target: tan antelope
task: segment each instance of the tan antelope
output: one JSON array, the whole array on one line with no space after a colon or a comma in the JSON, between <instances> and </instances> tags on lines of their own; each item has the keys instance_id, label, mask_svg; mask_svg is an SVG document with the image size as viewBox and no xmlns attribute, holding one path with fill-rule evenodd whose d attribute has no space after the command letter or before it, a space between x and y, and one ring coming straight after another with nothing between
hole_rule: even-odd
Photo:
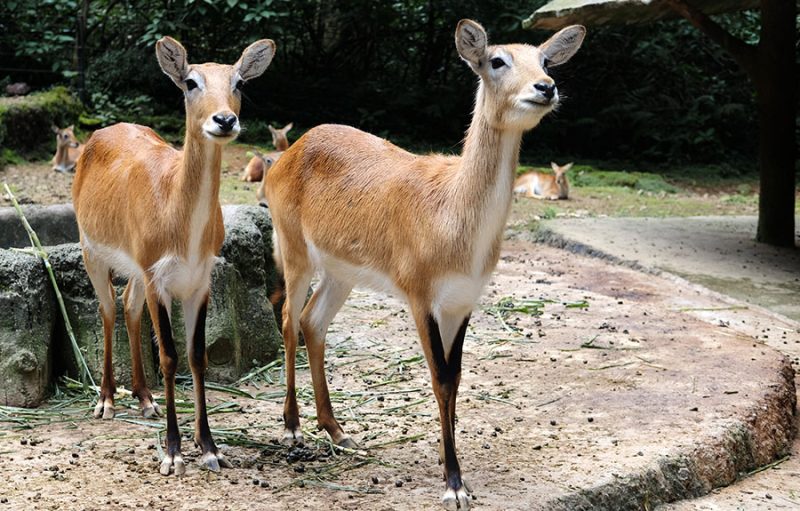
<instances>
[{"instance_id":1,"label":"tan antelope","mask_svg":"<svg viewBox=\"0 0 800 511\"><path fill-rule=\"evenodd\" d=\"M519 176L514 183L514 193L533 198L555 200L564 199L568 199L569 191L569 181L565 173L572 168L573 162L560 166L554 162L550 162L554 174L548 174L543 172L531 171Z\"/></svg>"},{"instance_id":2,"label":"tan antelope","mask_svg":"<svg viewBox=\"0 0 800 511\"><path fill-rule=\"evenodd\" d=\"M57 150L51 161L53 170L57 172L68 172L74 170L77 160L83 149L83 145L79 143L74 134L74 126L71 125L63 129L57 127L53 125L51 128L56 135Z\"/></svg>"},{"instance_id":3,"label":"tan antelope","mask_svg":"<svg viewBox=\"0 0 800 511\"><path fill-rule=\"evenodd\" d=\"M266 197L275 225L275 258L285 280L286 299L283 312L283 332L286 354L285 443L302 442L295 388L295 355L299 328L305 337L314 389L318 423L339 446L356 446L334 417L324 372L324 345L327 328L355 285L395 292L408 300L431 374L441 425L440 459L444 464L446 490L442 502L447 509L469 508L469 494L462 481L454 438L456 396L460 380L463 339L472 310L498 260L504 225L509 211L522 134L537 125L558 104L559 95L546 67L563 64L579 49L586 31L582 26L569 26L538 47L523 44L488 46L486 31L473 20L460 21L454 37L459 54L479 77L474 113L460 157L437 155L419 156L407 152L382 139L350 127L326 124L312 129L287 150L266 177ZM320 271L320 283L306 307L302 308L314 271Z\"/></svg>"},{"instance_id":4,"label":"tan antelope","mask_svg":"<svg viewBox=\"0 0 800 511\"><path fill-rule=\"evenodd\" d=\"M265 173L289 146L288 140L286 136L293 126L292 122L282 128L278 129L268 126L272 136L272 141L275 151L264 153L253 150L255 154L248 163L240 179L241 181L252 182L261 182ZM259 191L259 200L263 197Z\"/></svg>"},{"instance_id":5,"label":"tan antelope","mask_svg":"<svg viewBox=\"0 0 800 511\"><path fill-rule=\"evenodd\" d=\"M129 278L124 294L125 321L130 341L133 371L132 394L138 397L145 417L159 412L145 383L140 349L140 322L145 300L158 341L167 412L166 455L160 465L160 473L168 475L172 467L176 476L185 472L175 407L174 387L177 358L170 321L172 298L182 301L189 361L195 392L195 441L202 449L201 463L213 472L231 464L217 450L209 429L204 392L204 375L207 364L205 349L205 325L211 272L225 236L219 196L222 147L238 136L242 84L263 74L276 51L272 40L260 40L248 46L234 65L207 64L189 65L184 47L168 36L156 43L156 54L161 68L185 94L186 132L183 150L175 150L148 127L122 123L94 132L78 162L73 188L73 198L87 272L99 299L104 333L104 367L100 398L95 409L95 417L113 418L115 384L112 366L112 342L115 314L115 295L111 280L111 271Z\"/></svg>"}]
</instances>

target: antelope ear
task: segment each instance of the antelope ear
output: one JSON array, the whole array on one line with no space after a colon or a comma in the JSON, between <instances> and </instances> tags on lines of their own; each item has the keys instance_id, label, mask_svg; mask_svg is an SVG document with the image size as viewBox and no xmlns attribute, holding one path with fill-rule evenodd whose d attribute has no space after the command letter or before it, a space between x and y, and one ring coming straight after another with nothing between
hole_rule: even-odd
<instances>
[{"instance_id":1,"label":"antelope ear","mask_svg":"<svg viewBox=\"0 0 800 511\"><path fill-rule=\"evenodd\" d=\"M565 173L571 169L573 165L573 162L571 162L566 164L561 168L563 168L563 172Z\"/></svg>"},{"instance_id":2,"label":"antelope ear","mask_svg":"<svg viewBox=\"0 0 800 511\"><path fill-rule=\"evenodd\" d=\"M577 25L573 25L564 28L552 36L546 42L539 46L539 50L543 53L549 62L549 67L560 65L568 61L579 49L584 39L586 32L585 26Z\"/></svg>"},{"instance_id":3,"label":"antelope ear","mask_svg":"<svg viewBox=\"0 0 800 511\"><path fill-rule=\"evenodd\" d=\"M280 130L285 136L293 127L293 122L290 122Z\"/></svg>"},{"instance_id":4,"label":"antelope ear","mask_svg":"<svg viewBox=\"0 0 800 511\"><path fill-rule=\"evenodd\" d=\"M74 124L69 126L65 129L69 131L74 131Z\"/></svg>"},{"instance_id":5,"label":"antelope ear","mask_svg":"<svg viewBox=\"0 0 800 511\"><path fill-rule=\"evenodd\" d=\"M177 41L171 37L165 36L156 43L156 53L159 64L163 72L172 79L173 82L181 88L184 88L183 82L188 72L187 50Z\"/></svg>"},{"instance_id":6,"label":"antelope ear","mask_svg":"<svg viewBox=\"0 0 800 511\"><path fill-rule=\"evenodd\" d=\"M551 161L550 166L551 164L551 168L554 172L557 171L558 171L559 167L557 163Z\"/></svg>"},{"instance_id":7,"label":"antelope ear","mask_svg":"<svg viewBox=\"0 0 800 511\"><path fill-rule=\"evenodd\" d=\"M51 131L52 129L53 133L58 134L59 132L59 128L57 126L53 125L51 125Z\"/></svg>"},{"instance_id":8,"label":"antelope ear","mask_svg":"<svg viewBox=\"0 0 800 511\"><path fill-rule=\"evenodd\" d=\"M269 39L262 39L253 43L244 50L240 58L234 66L235 69L244 81L247 81L257 77L264 73L270 64L274 56L276 48L275 43Z\"/></svg>"},{"instance_id":9,"label":"antelope ear","mask_svg":"<svg viewBox=\"0 0 800 511\"><path fill-rule=\"evenodd\" d=\"M481 25L474 21L467 19L462 19L457 26L455 34L455 41L457 50L461 58L468 63L473 70L477 72L486 63L488 39L485 29Z\"/></svg>"}]
</instances>

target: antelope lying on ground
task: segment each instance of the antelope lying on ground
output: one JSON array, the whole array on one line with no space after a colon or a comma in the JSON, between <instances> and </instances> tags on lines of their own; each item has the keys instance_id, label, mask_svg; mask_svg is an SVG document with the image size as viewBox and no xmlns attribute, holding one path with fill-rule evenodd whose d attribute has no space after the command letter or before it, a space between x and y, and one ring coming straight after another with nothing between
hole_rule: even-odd
<instances>
[{"instance_id":1,"label":"antelope lying on ground","mask_svg":"<svg viewBox=\"0 0 800 511\"><path fill-rule=\"evenodd\" d=\"M293 126L292 122L280 129L276 129L271 126L268 126L272 136L272 141L276 151L265 153L254 151L255 155L248 163L240 180L250 182L257 182L262 181L264 175L267 171L289 146L288 140L286 136ZM259 200L263 197L259 192Z\"/></svg>"},{"instance_id":2,"label":"antelope lying on ground","mask_svg":"<svg viewBox=\"0 0 800 511\"><path fill-rule=\"evenodd\" d=\"M504 226L510 207L522 133L532 128L558 104L559 96L546 67L563 64L579 49L586 31L581 25L561 30L541 46L517 45L488 46L485 30L474 21L461 20L454 36L459 54L480 78L473 117L461 157L411 154L382 139L347 126L325 125L312 129L287 150L265 178L265 189L275 228L275 258L285 280L286 299L283 314L283 332L286 354L285 443L302 442L295 388L295 357L298 328L305 337L313 381L318 423L339 446L356 446L334 417L324 372L324 345L327 328L354 286L367 286L400 294L408 300L432 377L433 390L438 403L441 428L440 455L447 487L442 502L449 509L470 507L456 455L454 432L456 396L460 380L463 341L471 312L497 262ZM306 292L315 270L320 272L320 283L301 315Z\"/></svg>"},{"instance_id":3,"label":"antelope lying on ground","mask_svg":"<svg viewBox=\"0 0 800 511\"><path fill-rule=\"evenodd\" d=\"M202 449L201 463L213 471L229 464L217 450L209 429L204 392L204 375L207 363L205 348L205 323L211 272L225 236L219 199L221 148L239 135L240 86L264 73L276 51L272 40L260 40L246 48L238 62L232 66L212 63L189 65L184 47L167 36L156 44L156 54L161 68L185 94L186 134L182 152L174 149L149 128L131 124L119 124L94 132L79 160L72 193L86 268L99 300L104 332L104 367L100 398L95 409L95 417L113 418L115 385L112 367L112 340L115 315L115 295L111 280L111 271L129 277L124 294L124 313L131 349L133 374L132 394L139 398L145 417L159 412L144 379L140 343L140 322L145 300L158 341L161 370L163 374L167 412L167 450L159 471L166 476L174 466L176 476L185 472L175 408L174 392L177 358L170 321L172 298L182 301L188 353L195 393L195 441Z\"/></svg>"},{"instance_id":4,"label":"antelope lying on ground","mask_svg":"<svg viewBox=\"0 0 800 511\"><path fill-rule=\"evenodd\" d=\"M566 173L574 165L571 163L561 166L551 161L551 167L554 173L550 174L534 171L528 172L517 178L514 184L514 192L521 195L534 198L555 200L562 199L568 199L569 191L569 183Z\"/></svg>"},{"instance_id":5,"label":"antelope lying on ground","mask_svg":"<svg viewBox=\"0 0 800 511\"><path fill-rule=\"evenodd\" d=\"M62 129L55 126L50 127L56 135L57 150L51 161L53 170L59 172L67 172L71 171L75 168L76 162L82 151L83 147L74 135L74 126L70 125L69 127Z\"/></svg>"}]
</instances>

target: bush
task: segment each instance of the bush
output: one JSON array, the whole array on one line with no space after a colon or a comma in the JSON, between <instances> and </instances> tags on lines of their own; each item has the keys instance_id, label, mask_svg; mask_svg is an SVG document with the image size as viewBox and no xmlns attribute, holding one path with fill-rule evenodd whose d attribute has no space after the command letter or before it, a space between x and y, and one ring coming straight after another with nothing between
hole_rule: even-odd
<instances>
[{"instance_id":1,"label":"bush","mask_svg":"<svg viewBox=\"0 0 800 511\"><path fill-rule=\"evenodd\" d=\"M52 125L64 127L76 122L82 110L82 104L64 87L55 87L50 90L31 94L27 96L15 98L0 98L0 147L27 156L38 155L52 149L53 134L51 130Z\"/></svg>"}]
</instances>

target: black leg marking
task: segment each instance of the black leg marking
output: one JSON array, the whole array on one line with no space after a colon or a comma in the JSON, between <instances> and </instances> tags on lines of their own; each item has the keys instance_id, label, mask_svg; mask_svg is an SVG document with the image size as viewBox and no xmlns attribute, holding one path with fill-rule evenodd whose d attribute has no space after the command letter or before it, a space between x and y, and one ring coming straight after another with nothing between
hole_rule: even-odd
<instances>
[{"instance_id":1,"label":"black leg marking","mask_svg":"<svg viewBox=\"0 0 800 511\"><path fill-rule=\"evenodd\" d=\"M158 307L160 342L160 352L164 358L161 362L165 388L165 395L167 403L167 454L172 456L179 452L181 442L174 403L174 392L175 374L177 367L177 352L174 343L169 316L165 305L159 302Z\"/></svg>"},{"instance_id":2,"label":"black leg marking","mask_svg":"<svg viewBox=\"0 0 800 511\"><path fill-rule=\"evenodd\" d=\"M208 298L201 303L198 313L190 356L190 360L194 377L196 400L196 440L204 453L209 452L216 453L217 450L212 437L208 423L204 384L204 375L206 367L206 348L205 327L207 312L207 306Z\"/></svg>"},{"instance_id":3,"label":"black leg marking","mask_svg":"<svg viewBox=\"0 0 800 511\"><path fill-rule=\"evenodd\" d=\"M449 356L449 360L445 358L443 345L438 324L432 315L428 315L427 322L428 331L435 370L435 377L444 401L442 405L446 413L446 422L442 424L442 435L445 471L448 487L457 490L463 486L459 464L455 449L454 427L455 415L455 400L460 377L464 337L470 317L466 317L462 323L455 337Z\"/></svg>"}]
</instances>

